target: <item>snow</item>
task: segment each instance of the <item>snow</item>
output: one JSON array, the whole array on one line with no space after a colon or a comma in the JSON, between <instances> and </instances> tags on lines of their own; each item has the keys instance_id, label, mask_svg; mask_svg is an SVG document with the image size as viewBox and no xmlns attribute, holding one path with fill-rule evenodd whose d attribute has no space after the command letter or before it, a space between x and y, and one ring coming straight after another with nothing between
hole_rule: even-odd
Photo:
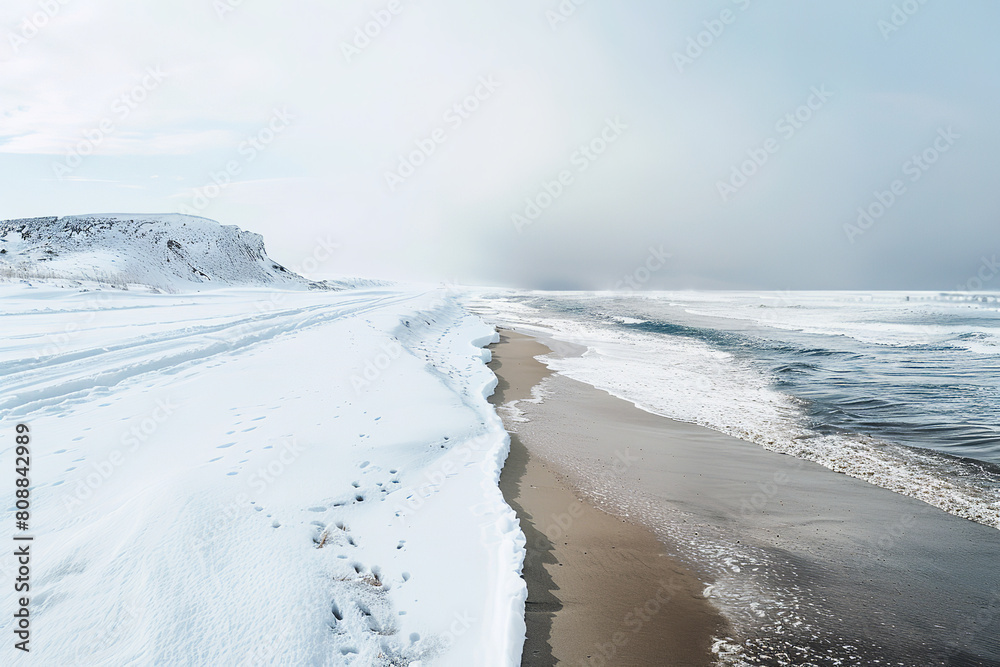
<instances>
[{"instance_id":1,"label":"snow","mask_svg":"<svg viewBox=\"0 0 1000 667\"><path fill-rule=\"evenodd\" d=\"M450 292L403 288L306 292L280 278L267 285L178 294L60 288L44 282L0 283L0 374L0 459L12 475L14 425L24 421L32 428L32 640L30 656L13 649L11 614L0 615L0 664L75 665L517 665L524 638L523 533L496 485L510 441L487 398L496 386L485 345L497 339L493 329L465 311ZM14 485L1 485L4 525L14 527ZM0 559L0 581L13 581L13 558ZM14 609L16 593L5 583L2 608ZM219 270L205 271L220 283L230 280ZM91 247L92 256L116 244Z\"/></svg>"},{"instance_id":2,"label":"snow","mask_svg":"<svg viewBox=\"0 0 1000 667\"><path fill-rule=\"evenodd\" d=\"M176 214L148 215L126 214L103 214L0 221L0 276L10 278L35 278L97 281L115 286L144 285L168 292L182 292L240 285L272 285L290 289L317 289L331 286L312 282L286 269L266 255L263 237L201 217Z\"/></svg>"}]
</instances>

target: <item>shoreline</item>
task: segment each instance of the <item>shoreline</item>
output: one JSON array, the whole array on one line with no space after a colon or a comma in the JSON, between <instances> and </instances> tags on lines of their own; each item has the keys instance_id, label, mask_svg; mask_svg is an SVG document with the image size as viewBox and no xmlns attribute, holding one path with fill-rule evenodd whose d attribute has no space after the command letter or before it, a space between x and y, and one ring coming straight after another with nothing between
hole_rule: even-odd
<instances>
[{"instance_id":1,"label":"shoreline","mask_svg":"<svg viewBox=\"0 0 1000 667\"><path fill-rule=\"evenodd\" d=\"M581 493L534 449L534 442L511 432L511 450L501 476L500 487L520 521L527 541L523 574L529 588L525 611L527 634L521 665L535 667L555 664L590 665L614 664L699 666L716 664L712 642L727 632L724 618L704 596L705 582L676 558L670 557L654 533L647 528L608 513L584 499ZM490 366L500 381L491 401L498 407L510 401L531 398L530 389L552 373L534 357L551 351L532 337L501 330L501 341L490 348L494 353Z\"/></svg>"},{"instance_id":2,"label":"shoreline","mask_svg":"<svg viewBox=\"0 0 1000 667\"><path fill-rule=\"evenodd\" d=\"M707 428L655 415L595 387L552 372L533 356L576 353L544 338L502 331L493 366L500 380L494 405L530 397L530 386L543 382L543 401L522 401L503 419L515 442L501 481L506 498L522 518L529 544L524 577L531 575L532 533L546 530L544 504L528 518L516 492L539 493L527 475L532 459L604 516L620 516L659 540L659 552L711 587L693 593L722 618L720 654L750 664L1000 665L1000 574L995 565L1000 548L1000 531L951 515L930 505L794 457L773 452ZM560 608L551 612L549 645L553 651L581 627ZM546 629L533 627L531 603L524 665L547 663L527 661ZM607 584L606 571L586 575L587 562L576 566L592 588ZM554 577L556 603L574 599L572 589ZM664 664L662 652L656 658L606 661L610 664ZM523 475L517 468L519 445L526 446L528 458ZM566 571L557 560L546 564L546 573ZM523 476L519 488L510 488L515 473ZM593 657L573 664L603 664ZM527 376L514 370L531 369Z\"/></svg>"}]
</instances>

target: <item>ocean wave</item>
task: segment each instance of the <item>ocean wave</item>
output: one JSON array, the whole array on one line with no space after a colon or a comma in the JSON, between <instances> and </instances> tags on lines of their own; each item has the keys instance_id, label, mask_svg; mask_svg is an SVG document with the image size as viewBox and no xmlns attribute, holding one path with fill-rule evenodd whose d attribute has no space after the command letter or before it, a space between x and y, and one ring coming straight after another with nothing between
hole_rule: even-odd
<instances>
[{"instance_id":1,"label":"ocean wave","mask_svg":"<svg viewBox=\"0 0 1000 667\"><path fill-rule=\"evenodd\" d=\"M700 425L752 442L766 449L792 455L928 503L955 515L1000 529L1000 466L970 457L994 458L1000 450L1000 437L995 428L962 420L938 405L936 414L913 415L913 403L932 405L948 382L949 395L964 395L962 374L946 367L948 377L929 377L924 387L916 381L895 395L885 390L894 375L923 371L900 369L899 358L927 356L927 349L911 340L893 357L882 359L853 350L838 350L815 345L795 345L761 338L752 331L724 331L694 323L665 322L637 309L628 317L645 321L625 324L607 316L598 320L579 316L581 303L575 302L572 314L551 299L536 299L529 304L515 299L516 307L507 311L506 302L490 301L495 318L512 325L530 325L555 338L587 346L587 353L579 357L548 356L544 360L553 370L606 391L649 412ZM934 445L936 450L906 444L906 438ZM599 302L603 313L611 312L606 301ZM978 371L965 369L974 380ZM954 410L970 410L964 403ZM820 370L821 361L831 365Z\"/></svg>"}]
</instances>

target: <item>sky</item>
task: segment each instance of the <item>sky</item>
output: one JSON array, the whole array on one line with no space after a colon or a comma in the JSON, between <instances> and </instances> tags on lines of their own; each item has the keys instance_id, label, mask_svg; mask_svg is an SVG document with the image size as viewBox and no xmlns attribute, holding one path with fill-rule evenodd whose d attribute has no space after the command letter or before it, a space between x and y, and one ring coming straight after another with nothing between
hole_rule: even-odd
<instances>
[{"instance_id":1,"label":"sky","mask_svg":"<svg viewBox=\"0 0 1000 667\"><path fill-rule=\"evenodd\" d=\"M0 219L49 215L180 212L199 215L263 234L271 257L312 277L347 275L551 289L1000 289L1000 168L1000 43L995 36L1000 4L986 0L838 0L689 0L372 0L347 2L238 0L5 0L0 11Z\"/></svg>"}]
</instances>

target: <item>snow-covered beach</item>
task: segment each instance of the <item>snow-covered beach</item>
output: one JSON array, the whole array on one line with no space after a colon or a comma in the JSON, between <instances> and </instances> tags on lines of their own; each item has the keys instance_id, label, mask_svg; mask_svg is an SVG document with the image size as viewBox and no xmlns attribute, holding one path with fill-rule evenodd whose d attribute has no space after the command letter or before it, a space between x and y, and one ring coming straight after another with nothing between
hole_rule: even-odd
<instances>
[{"instance_id":1,"label":"snow-covered beach","mask_svg":"<svg viewBox=\"0 0 1000 667\"><path fill-rule=\"evenodd\" d=\"M1000 667L1000 197L997 190L1000 2L700 2L614 1L317 2L5 0L0 10L0 384L0 667Z\"/></svg>"},{"instance_id":2,"label":"snow-covered beach","mask_svg":"<svg viewBox=\"0 0 1000 667\"><path fill-rule=\"evenodd\" d=\"M21 422L31 427L31 646L30 665L200 664L517 665L523 636L522 531L496 486L509 440L487 398L497 381L485 365L494 330L460 308L446 291L391 289L368 291L312 292L240 288L185 295L59 288L41 282L0 284L3 460L13 466L14 427ZM4 485L5 525L13 527L14 487ZM2 663L23 659L9 642L3 643ZM19 595L5 586L3 608L12 609ZM0 629L9 636L16 621L7 613ZM2 562L5 579L14 575L9 557Z\"/></svg>"},{"instance_id":3,"label":"snow-covered beach","mask_svg":"<svg viewBox=\"0 0 1000 667\"><path fill-rule=\"evenodd\" d=\"M990 389L995 332L992 304L924 294L922 306L896 295L829 295L709 294L630 296L527 292L305 279L270 259L259 236L192 216L103 215L0 222L0 457L19 481L0 490L16 551L0 563L7 615L0 627L13 640L0 649L2 664L115 665L545 666L549 664L988 664L998 659L995 494L994 427L973 422L964 391L926 380L968 366L967 378ZM880 442L866 432L807 432L792 408L811 404L794 396L805 389L819 405L830 378L893 365L898 354L920 354L926 363L892 381L911 391L909 404L871 404L868 415L885 409ZM892 441L907 407L938 403L949 397L926 448ZM832 309L853 336L831 335L814 321ZM862 475L873 451L883 457L888 476ZM771 376L789 369L815 374L794 384ZM847 399L857 407L870 386L861 382ZM887 304L906 325L885 326ZM848 468L829 465L828 451L839 451ZM823 362L788 364L799 353ZM818 345L856 346L851 355ZM933 452L943 444L967 457ZM979 333L966 332L970 308Z\"/></svg>"}]
</instances>

